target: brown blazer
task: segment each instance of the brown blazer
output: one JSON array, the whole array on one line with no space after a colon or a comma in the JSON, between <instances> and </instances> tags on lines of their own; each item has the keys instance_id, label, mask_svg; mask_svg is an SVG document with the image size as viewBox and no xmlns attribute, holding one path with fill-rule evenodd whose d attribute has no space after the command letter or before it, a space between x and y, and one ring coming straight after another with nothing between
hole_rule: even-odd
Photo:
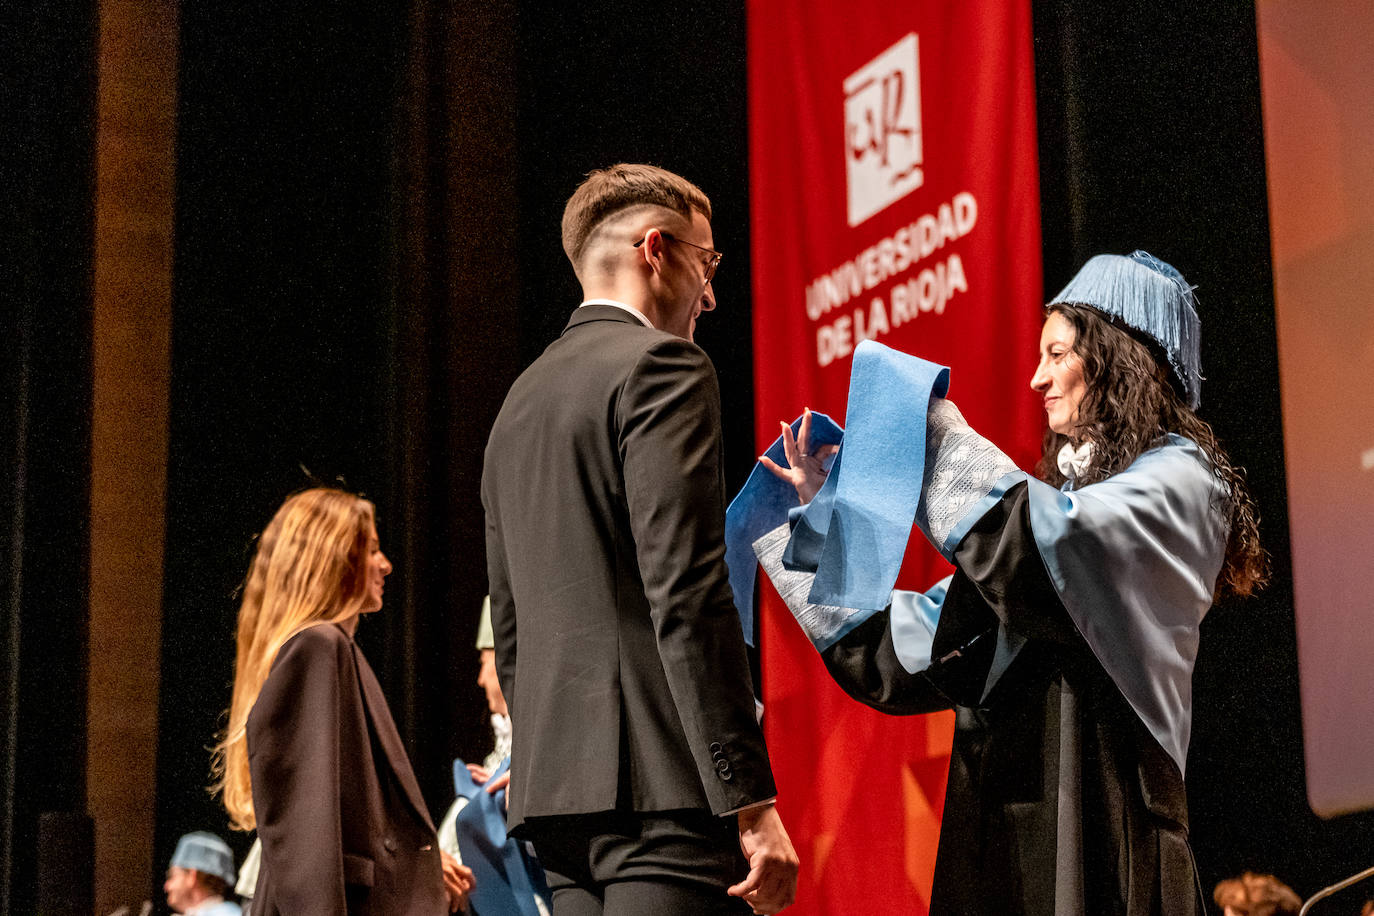
<instances>
[{"instance_id":1,"label":"brown blazer","mask_svg":"<svg viewBox=\"0 0 1374 916\"><path fill-rule=\"evenodd\" d=\"M435 831L377 679L358 647L341 627L325 624L303 629L281 648L246 724L254 807L263 850L260 876L252 907L256 916L320 914L382 914L439 916L448 912Z\"/></svg>"}]
</instances>

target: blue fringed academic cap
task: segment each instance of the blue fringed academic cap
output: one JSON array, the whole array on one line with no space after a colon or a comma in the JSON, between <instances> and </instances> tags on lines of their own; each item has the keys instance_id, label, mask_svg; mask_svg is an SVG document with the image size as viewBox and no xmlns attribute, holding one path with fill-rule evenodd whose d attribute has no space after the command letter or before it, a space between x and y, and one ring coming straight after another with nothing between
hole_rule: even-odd
<instances>
[{"instance_id":1,"label":"blue fringed academic cap","mask_svg":"<svg viewBox=\"0 0 1374 916\"><path fill-rule=\"evenodd\" d=\"M1094 308L1155 340L1162 346L1191 408L1196 409L1200 403L1200 325L1193 289L1174 267L1138 249L1129 256L1099 255L1091 258L1050 304L1083 304Z\"/></svg>"},{"instance_id":2,"label":"blue fringed academic cap","mask_svg":"<svg viewBox=\"0 0 1374 916\"><path fill-rule=\"evenodd\" d=\"M235 873L232 852L224 841L212 833L201 831L197 831L181 836L170 863L172 867L191 869L220 878L228 885L232 886L235 882Z\"/></svg>"}]
</instances>

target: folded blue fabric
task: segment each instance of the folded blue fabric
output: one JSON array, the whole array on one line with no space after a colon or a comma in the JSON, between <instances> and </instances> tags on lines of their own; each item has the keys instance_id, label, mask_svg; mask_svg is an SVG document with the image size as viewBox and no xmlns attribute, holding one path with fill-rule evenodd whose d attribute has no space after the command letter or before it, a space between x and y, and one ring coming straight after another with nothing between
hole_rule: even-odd
<instances>
[{"instance_id":1,"label":"folded blue fabric","mask_svg":"<svg viewBox=\"0 0 1374 916\"><path fill-rule=\"evenodd\" d=\"M506 837L504 790L493 794L486 793L484 786L475 782L461 759L455 759L453 769L456 793L470 801L457 815L456 830L463 864L473 871L474 887L469 896L474 910L483 916L540 916L534 898L536 894L551 904L551 898L542 869L528 854L519 841ZM494 779L509 770L510 761L508 756L489 778Z\"/></svg>"},{"instance_id":2,"label":"folded blue fabric","mask_svg":"<svg viewBox=\"0 0 1374 916\"><path fill-rule=\"evenodd\" d=\"M847 408L847 431L840 430L829 417L813 413L811 447L841 441L841 447L822 490L793 520L793 534L783 561L793 569L815 569L816 575L809 598L812 604L875 610L889 605L920 499L925 463L926 413L931 397L945 397L949 384L949 369L868 340L855 348ZM753 644L753 587L757 569L751 543L789 518L788 510L796 506L795 490L758 464L726 513L727 564L746 639ZM781 437L765 454L783 464Z\"/></svg>"},{"instance_id":3,"label":"folded blue fabric","mask_svg":"<svg viewBox=\"0 0 1374 916\"><path fill-rule=\"evenodd\" d=\"M931 397L945 397L949 383L949 369L867 340L855 350L847 408L847 434L834 470L825 485L833 488L833 505L819 508L830 515L810 597L813 604L877 610L889 605L921 495L926 453L926 413ZM805 520L814 525L810 506Z\"/></svg>"},{"instance_id":4,"label":"folded blue fabric","mask_svg":"<svg viewBox=\"0 0 1374 916\"><path fill-rule=\"evenodd\" d=\"M789 510L797 506L796 489L772 473L760 463L756 463L744 486L728 507L726 515L726 557L730 582L746 643L754 646L754 588L757 572L757 562L752 545L759 537L787 521ZM838 444L843 440L843 430L827 414L813 412L808 446L814 450L825 445ZM787 466L782 439L781 435L763 453L782 466ZM799 432L802 416L791 423L794 438Z\"/></svg>"}]
</instances>

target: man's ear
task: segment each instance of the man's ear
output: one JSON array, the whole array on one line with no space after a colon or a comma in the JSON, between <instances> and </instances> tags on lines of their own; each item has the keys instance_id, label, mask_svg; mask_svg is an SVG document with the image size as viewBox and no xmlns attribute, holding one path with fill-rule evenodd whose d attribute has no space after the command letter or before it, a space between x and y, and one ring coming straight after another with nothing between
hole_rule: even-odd
<instances>
[{"instance_id":1,"label":"man's ear","mask_svg":"<svg viewBox=\"0 0 1374 916\"><path fill-rule=\"evenodd\" d=\"M666 256L666 241L658 228L654 227L647 230L640 245L638 246L645 263L656 273L660 272L664 264Z\"/></svg>"}]
</instances>

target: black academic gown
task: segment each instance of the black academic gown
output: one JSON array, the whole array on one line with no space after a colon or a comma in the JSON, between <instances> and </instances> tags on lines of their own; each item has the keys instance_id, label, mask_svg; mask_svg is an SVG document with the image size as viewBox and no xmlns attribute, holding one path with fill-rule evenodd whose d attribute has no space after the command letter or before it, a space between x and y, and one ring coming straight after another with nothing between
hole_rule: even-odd
<instances>
[{"instance_id":1,"label":"black academic gown","mask_svg":"<svg viewBox=\"0 0 1374 916\"><path fill-rule=\"evenodd\" d=\"M931 905L931 916L1041 916L1191 916L1205 912L1187 839L1187 807L1182 774L1130 707L1073 624L1049 580L1032 537L1024 482L984 516L955 553L956 571L944 603L931 657L938 660L929 670L912 676L900 665L892 646L887 613L877 613L822 654L831 675L851 696L886 713L908 714L955 708L956 726ZM1029 639L988 687L999 628Z\"/></svg>"}]
</instances>

